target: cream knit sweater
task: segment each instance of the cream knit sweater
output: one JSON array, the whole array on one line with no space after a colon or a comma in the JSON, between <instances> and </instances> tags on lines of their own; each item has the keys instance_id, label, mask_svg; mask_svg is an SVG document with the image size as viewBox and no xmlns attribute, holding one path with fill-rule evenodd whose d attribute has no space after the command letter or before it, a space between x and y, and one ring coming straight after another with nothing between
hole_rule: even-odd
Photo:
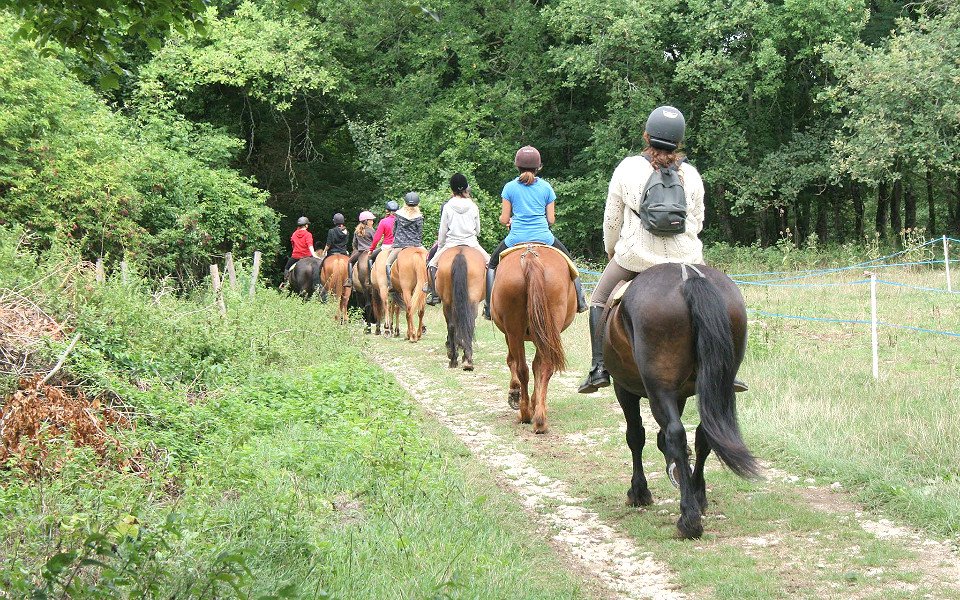
<instances>
[{"instance_id":1,"label":"cream knit sweater","mask_svg":"<svg viewBox=\"0 0 960 600\"><path fill-rule=\"evenodd\" d=\"M640 219L633 211L639 209L644 187L653 170L649 162L641 156L632 156L624 159L615 170L610 181L604 217L604 244L608 256L612 253L617 264L630 271L639 272L657 264L668 262L704 263L702 243L697 236L703 227L704 211L704 189L702 180L696 168L688 163L683 163L680 168L680 177L684 187L687 205L687 213L684 233L666 237L657 236L645 230Z\"/></svg>"}]
</instances>

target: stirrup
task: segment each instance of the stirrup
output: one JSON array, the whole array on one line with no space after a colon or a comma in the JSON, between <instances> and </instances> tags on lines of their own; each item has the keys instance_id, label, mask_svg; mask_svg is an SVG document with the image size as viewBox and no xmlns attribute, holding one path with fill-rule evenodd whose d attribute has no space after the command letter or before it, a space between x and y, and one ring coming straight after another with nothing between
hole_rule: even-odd
<instances>
[{"instance_id":1,"label":"stirrup","mask_svg":"<svg viewBox=\"0 0 960 600\"><path fill-rule=\"evenodd\" d=\"M609 374L604 368L602 364L593 366L590 372L578 389L578 393L588 394L596 392L601 388L610 386L610 379Z\"/></svg>"}]
</instances>

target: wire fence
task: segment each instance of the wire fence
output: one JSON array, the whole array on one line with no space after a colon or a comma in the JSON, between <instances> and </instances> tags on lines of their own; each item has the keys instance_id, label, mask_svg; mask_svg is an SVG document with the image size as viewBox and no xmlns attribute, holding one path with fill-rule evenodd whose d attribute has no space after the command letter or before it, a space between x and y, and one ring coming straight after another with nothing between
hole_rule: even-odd
<instances>
[{"instance_id":1,"label":"wire fence","mask_svg":"<svg viewBox=\"0 0 960 600\"><path fill-rule=\"evenodd\" d=\"M876 356L877 329L881 327L931 335L960 338L960 332L943 329L879 320L877 316L877 287L882 286L916 293L956 297L960 292L954 290L951 279L951 267L960 263L960 258L950 258L950 243L960 243L958 239L942 236L891 254L845 266L794 271L771 271L730 274L730 278L740 286L753 287L807 289L841 288L870 285L870 296L864 295L864 307L870 310L871 319L847 318L823 315L809 315L791 314L755 308L748 309L748 313L756 317L860 326L870 326L873 331L874 352ZM927 268L931 274L942 273L944 277L944 287L896 281L889 274L895 273L896 269L914 269ZM588 290L594 288L602 273L587 269L580 269L584 288ZM839 281L829 281L830 278L843 277L854 272L861 276ZM922 259L913 261L904 259L921 254ZM889 275L883 279L876 276L879 271ZM942 258L936 258L940 250L934 246L942 246ZM828 281L810 281L816 278L824 278Z\"/></svg>"}]
</instances>

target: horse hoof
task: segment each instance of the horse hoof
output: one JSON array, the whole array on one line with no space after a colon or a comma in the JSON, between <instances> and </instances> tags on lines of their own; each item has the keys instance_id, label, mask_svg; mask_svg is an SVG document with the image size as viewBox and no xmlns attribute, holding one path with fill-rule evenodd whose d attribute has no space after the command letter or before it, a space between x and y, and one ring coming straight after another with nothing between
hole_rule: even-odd
<instances>
[{"instance_id":1,"label":"horse hoof","mask_svg":"<svg viewBox=\"0 0 960 600\"><path fill-rule=\"evenodd\" d=\"M450 369L456 368L458 367L458 363L455 361L450 361L448 364L448 368L452 368Z\"/></svg>"},{"instance_id":2,"label":"horse hoof","mask_svg":"<svg viewBox=\"0 0 960 600\"><path fill-rule=\"evenodd\" d=\"M627 498L627 505L635 507L645 506L649 506L653 504L652 493L647 489L643 490L638 493L634 492L632 489L628 491Z\"/></svg>"},{"instance_id":3,"label":"horse hoof","mask_svg":"<svg viewBox=\"0 0 960 600\"><path fill-rule=\"evenodd\" d=\"M464 371L467 371L472 372L474 369L474 365L471 363L464 363L462 367Z\"/></svg>"},{"instance_id":4,"label":"horse hoof","mask_svg":"<svg viewBox=\"0 0 960 600\"><path fill-rule=\"evenodd\" d=\"M667 473L671 482L676 488L680 489L679 475L679 471L676 462L671 462L667 468ZM691 465L690 470L691 474L693 470Z\"/></svg>"},{"instance_id":5,"label":"horse hoof","mask_svg":"<svg viewBox=\"0 0 960 600\"><path fill-rule=\"evenodd\" d=\"M533 427L534 434L546 434L548 431L548 426L544 423L535 423Z\"/></svg>"},{"instance_id":6,"label":"horse hoof","mask_svg":"<svg viewBox=\"0 0 960 600\"><path fill-rule=\"evenodd\" d=\"M699 514L692 517L681 516L677 523L678 536L684 539L698 539L702 537L703 531L702 521Z\"/></svg>"},{"instance_id":7,"label":"horse hoof","mask_svg":"<svg viewBox=\"0 0 960 600\"><path fill-rule=\"evenodd\" d=\"M508 397L508 404L511 409L515 410L519 410L520 406L520 390L510 390Z\"/></svg>"}]
</instances>

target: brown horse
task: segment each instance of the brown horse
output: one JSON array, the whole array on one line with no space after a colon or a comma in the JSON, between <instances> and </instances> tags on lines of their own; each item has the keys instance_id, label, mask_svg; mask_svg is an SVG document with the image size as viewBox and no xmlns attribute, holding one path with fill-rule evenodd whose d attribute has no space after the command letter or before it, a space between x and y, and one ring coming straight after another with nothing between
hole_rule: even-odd
<instances>
[{"instance_id":1,"label":"brown horse","mask_svg":"<svg viewBox=\"0 0 960 600\"><path fill-rule=\"evenodd\" d=\"M446 345L450 368L458 367L458 352L462 350L464 371L473 371L473 344L478 303L485 297L486 274L486 262L481 252L469 246L460 246L444 251L437 263L436 289L441 298L444 316L447 324L447 338Z\"/></svg>"},{"instance_id":2,"label":"brown horse","mask_svg":"<svg viewBox=\"0 0 960 600\"><path fill-rule=\"evenodd\" d=\"M417 342L421 337L423 330L423 316L425 311L426 297L423 289L428 280L426 261L427 251L421 247L410 247L401 249L391 269L391 289L399 298L399 302L394 302L397 308L394 312L393 317L394 321L398 321L398 310L402 307L405 311L408 325L406 339L412 342ZM419 317L419 325L414 330L414 314Z\"/></svg>"},{"instance_id":3,"label":"brown horse","mask_svg":"<svg viewBox=\"0 0 960 600\"><path fill-rule=\"evenodd\" d=\"M491 318L505 336L508 349L507 363L512 374L508 398L511 407L519 410L518 420L522 423L532 423L535 434L547 432L546 411L546 397L548 383L554 372L565 369L566 359L560 335L573 321L577 309L576 294L566 257L552 247L536 244L522 244L523 248L503 257L498 267L491 298ZM535 380L532 398L528 392L529 374L525 356L524 341L533 341L536 351L532 366Z\"/></svg>"},{"instance_id":4,"label":"brown horse","mask_svg":"<svg viewBox=\"0 0 960 600\"><path fill-rule=\"evenodd\" d=\"M707 506L703 464L712 448L723 464L742 477L756 476L759 467L742 440L736 414L734 379L744 354L746 341L746 312L743 299L736 285L722 272L699 264L695 268L673 264L657 265L637 275L619 303L609 310L605 324L604 362L614 381L614 389L627 421L626 439L633 458L633 475L628 494L628 503L637 506L653 504L644 473L641 453L646 439L639 412L640 397L647 397L654 417L660 427L656 443L666 459L668 476L680 489L681 498L678 531L683 538L698 538L703 534L702 518ZM687 399L696 393L701 421L695 432L695 465L691 474L686 433L680 419Z\"/></svg>"},{"instance_id":5,"label":"brown horse","mask_svg":"<svg viewBox=\"0 0 960 600\"><path fill-rule=\"evenodd\" d=\"M347 278L349 257L342 254L331 254L324 259L321 277L323 286L322 297L325 302L327 294L331 294L337 299L338 305L335 319L342 323L346 323L348 319L347 304L352 289L344 284Z\"/></svg>"},{"instance_id":6,"label":"brown horse","mask_svg":"<svg viewBox=\"0 0 960 600\"><path fill-rule=\"evenodd\" d=\"M392 301L389 294L390 286L386 276L386 266L390 249L385 249L378 254L373 266L373 270L371 274L371 300L374 318L376 323L376 334L382 334L387 337L399 335L399 325L396 319L391 319Z\"/></svg>"},{"instance_id":7,"label":"brown horse","mask_svg":"<svg viewBox=\"0 0 960 600\"><path fill-rule=\"evenodd\" d=\"M362 309L366 325L365 329L366 333L370 333L371 329L371 325L377 322L374 315L372 303L372 286L370 283L369 251L362 251L354 267L354 273L352 285L352 290L348 300L355 306Z\"/></svg>"}]
</instances>

